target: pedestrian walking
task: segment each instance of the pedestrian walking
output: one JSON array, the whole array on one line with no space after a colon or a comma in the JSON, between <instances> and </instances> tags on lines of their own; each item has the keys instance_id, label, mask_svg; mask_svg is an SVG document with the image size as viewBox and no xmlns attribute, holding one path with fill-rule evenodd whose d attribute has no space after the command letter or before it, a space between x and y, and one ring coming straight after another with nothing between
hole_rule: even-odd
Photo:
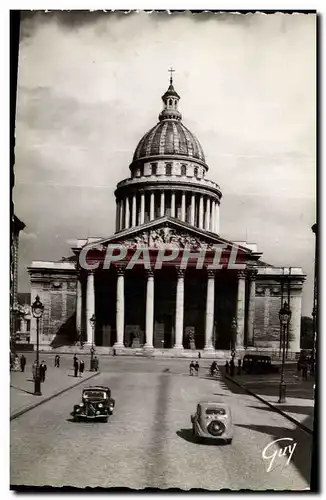
<instances>
[{"instance_id":1,"label":"pedestrian walking","mask_svg":"<svg viewBox=\"0 0 326 500\"><path fill-rule=\"evenodd\" d=\"M225 366L225 372L228 376L229 372L229 365L228 361L226 361Z\"/></svg>"},{"instance_id":2,"label":"pedestrian walking","mask_svg":"<svg viewBox=\"0 0 326 500\"><path fill-rule=\"evenodd\" d=\"M13 369L13 371L17 372L20 371L21 367L20 369L20 363L19 358L17 354L15 354Z\"/></svg>"},{"instance_id":3,"label":"pedestrian walking","mask_svg":"<svg viewBox=\"0 0 326 500\"><path fill-rule=\"evenodd\" d=\"M200 366L199 365L198 361L197 360L194 366L196 375L197 377L198 375Z\"/></svg>"},{"instance_id":4,"label":"pedestrian walking","mask_svg":"<svg viewBox=\"0 0 326 500\"><path fill-rule=\"evenodd\" d=\"M99 368L99 361L97 357L95 355L94 360L94 370L97 372Z\"/></svg>"},{"instance_id":5,"label":"pedestrian walking","mask_svg":"<svg viewBox=\"0 0 326 500\"><path fill-rule=\"evenodd\" d=\"M42 359L42 361L39 367L39 370L41 382L45 382L45 376L47 369L47 367L44 361Z\"/></svg>"},{"instance_id":6,"label":"pedestrian walking","mask_svg":"<svg viewBox=\"0 0 326 500\"><path fill-rule=\"evenodd\" d=\"M74 376L77 377L78 373L79 365L77 356L74 356Z\"/></svg>"},{"instance_id":7,"label":"pedestrian walking","mask_svg":"<svg viewBox=\"0 0 326 500\"><path fill-rule=\"evenodd\" d=\"M25 370L26 363L26 359L24 355L22 353L20 360L21 371L24 372Z\"/></svg>"},{"instance_id":8,"label":"pedestrian walking","mask_svg":"<svg viewBox=\"0 0 326 500\"><path fill-rule=\"evenodd\" d=\"M238 362L238 370L237 374L240 375L241 375L241 360L239 357Z\"/></svg>"},{"instance_id":9,"label":"pedestrian walking","mask_svg":"<svg viewBox=\"0 0 326 500\"><path fill-rule=\"evenodd\" d=\"M305 363L302 366L302 378L303 380L307 380L308 369L307 362L303 362Z\"/></svg>"},{"instance_id":10,"label":"pedestrian walking","mask_svg":"<svg viewBox=\"0 0 326 500\"><path fill-rule=\"evenodd\" d=\"M229 365L230 365L230 373L231 377L233 377L235 373L235 366L234 359L232 358Z\"/></svg>"},{"instance_id":11,"label":"pedestrian walking","mask_svg":"<svg viewBox=\"0 0 326 500\"><path fill-rule=\"evenodd\" d=\"M59 368L60 366L60 357L61 356L57 355L55 357L55 367Z\"/></svg>"},{"instance_id":12,"label":"pedestrian walking","mask_svg":"<svg viewBox=\"0 0 326 500\"><path fill-rule=\"evenodd\" d=\"M84 371L84 361L82 360L80 360L79 365L79 372L80 376L82 376Z\"/></svg>"},{"instance_id":13,"label":"pedestrian walking","mask_svg":"<svg viewBox=\"0 0 326 500\"><path fill-rule=\"evenodd\" d=\"M12 371L14 366L14 359L15 357L13 352L10 352L10 371Z\"/></svg>"},{"instance_id":14,"label":"pedestrian walking","mask_svg":"<svg viewBox=\"0 0 326 500\"><path fill-rule=\"evenodd\" d=\"M198 359L201 359L201 354L202 353L198 352Z\"/></svg>"},{"instance_id":15,"label":"pedestrian walking","mask_svg":"<svg viewBox=\"0 0 326 500\"><path fill-rule=\"evenodd\" d=\"M189 372L190 376L193 376L194 371L195 367L195 365L193 361L192 360L189 366Z\"/></svg>"},{"instance_id":16,"label":"pedestrian walking","mask_svg":"<svg viewBox=\"0 0 326 500\"><path fill-rule=\"evenodd\" d=\"M76 360L78 363L78 359L76 353L73 358L73 369L75 366Z\"/></svg>"}]
</instances>

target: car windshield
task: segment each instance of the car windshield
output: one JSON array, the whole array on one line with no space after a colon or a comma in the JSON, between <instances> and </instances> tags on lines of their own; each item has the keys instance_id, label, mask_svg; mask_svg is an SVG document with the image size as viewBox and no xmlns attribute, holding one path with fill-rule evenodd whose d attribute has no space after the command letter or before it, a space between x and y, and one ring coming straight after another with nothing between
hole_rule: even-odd
<instances>
[{"instance_id":1,"label":"car windshield","mask_svg":"<svg viewBox=\"0 0 326 500\"><path fill-rule=\"evenodd\" d=\"M106 392L102 391L98 391L92 390L94 391L88 390L90 391L84 391L83 396L84 398L89 399L106 399Z\"/></svg>"}]
</instances>

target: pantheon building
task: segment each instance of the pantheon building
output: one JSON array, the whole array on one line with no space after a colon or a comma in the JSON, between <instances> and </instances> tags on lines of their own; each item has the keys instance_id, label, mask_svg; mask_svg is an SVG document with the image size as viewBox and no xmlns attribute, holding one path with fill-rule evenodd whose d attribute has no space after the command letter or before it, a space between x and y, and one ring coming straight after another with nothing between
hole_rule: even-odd
<instances>
[{"instance_id":1,"label":"pantheon building","mask_svg":"<svg viewBox=\"0 0 326 500\"><path fill-rule=\"evenodd\" d=\"M289 326L288 349L292 352L300 351L300 330L302 289L305 276L301 268L276 267L263 261L262 254L254 243L229 241L221 236L219 211L222 200L221 186L209 178L209 169L200 141L183 123L179 107L180 97L176 91L171 77L169 87L162 97L163 108L158 117L158 122L139 141L129 167L130 176L120 181L115 189L116 209L115 234L101 238L80 239L72 251L73 255L58 262L34 261L28 269L30 276L32 301L38 294L45 307L41 323L40 346L44 349L93 344L97 352L109 352L115 349L116 354L164 354L186 356L201 350L203 357L234 348L240 353L247 349L277 351L280 345L279 311L284 301L288 301L292 313ZM204 247L209 254L215 247L221 248L219 269L212 269L207 260L189 258L186 268L182 268L178 259L167 259L158 267L151 264L160 251L171 248L171 243L180 249L180 259L187 248L198 256ZM119 245L128 250L123 258L106 268L102 265L90 270L81 265L80 252L94 258L105 253L113 245ZM129 268L130 256L138 248L147 249L148 261ZM227 262L236 254L241 262L241 266L228 266ZM31 342L36 343L36 324L31 324Z\"/></svg>"}]
</instances>

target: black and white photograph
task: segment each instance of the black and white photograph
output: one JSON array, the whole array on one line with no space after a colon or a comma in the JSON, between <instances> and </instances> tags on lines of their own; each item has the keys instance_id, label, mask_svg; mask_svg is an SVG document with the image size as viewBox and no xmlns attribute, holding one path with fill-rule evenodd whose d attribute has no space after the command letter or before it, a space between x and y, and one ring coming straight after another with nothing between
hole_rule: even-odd
<instances>
[{"instance_id":1,"label":"black and white photograph","mask_svg":"<svg viewBox=\"0 0 326 500\"><path fill-rule=\"evenodd\" d=\"M314 444L319 438L316 427L319 363L318 351L317 172L317 12L242 12L33 10L20 12L14 104L10 268L10 488L69 487L165 491L311 491L316 455Z\"/></svg>"}]
</instances>

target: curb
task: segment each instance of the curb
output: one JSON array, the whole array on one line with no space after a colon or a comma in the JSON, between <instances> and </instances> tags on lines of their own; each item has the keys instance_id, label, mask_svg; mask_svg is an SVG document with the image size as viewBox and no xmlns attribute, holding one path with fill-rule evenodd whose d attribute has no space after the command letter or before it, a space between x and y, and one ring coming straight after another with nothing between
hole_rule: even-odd
<instances>
[{"instance_id":1,"label":"curb","mask_svg":"<svg viewBox=\"0 0 326 500\"><path fill-rule=\"evenodd\" d=\"M313 430L303 424L299 421L289 415L260 396L243 386L239 383L230 377L224 374L221 375L228 380L229 380L249 394L268 406L276 412L280 414L299 427L306 432L312 435L313 434Z\"/></svg>"},{"instance_id":2,"label":"curb","mask_svg":"<svg viewBox=\"0 0 326 500\"><path fill-rule=\"evenodd\" d=\"M10 421L11 421L46 402L53 399L58 396L66 392L91 379L100 374L100 372L96 372L96 373L87 378L85 378L81 380L75 384L65 388L43 399L42 400L32 404L29 406L20 410L19 410L11 415L10 416Z\"/></svg>"}]
</instances>

